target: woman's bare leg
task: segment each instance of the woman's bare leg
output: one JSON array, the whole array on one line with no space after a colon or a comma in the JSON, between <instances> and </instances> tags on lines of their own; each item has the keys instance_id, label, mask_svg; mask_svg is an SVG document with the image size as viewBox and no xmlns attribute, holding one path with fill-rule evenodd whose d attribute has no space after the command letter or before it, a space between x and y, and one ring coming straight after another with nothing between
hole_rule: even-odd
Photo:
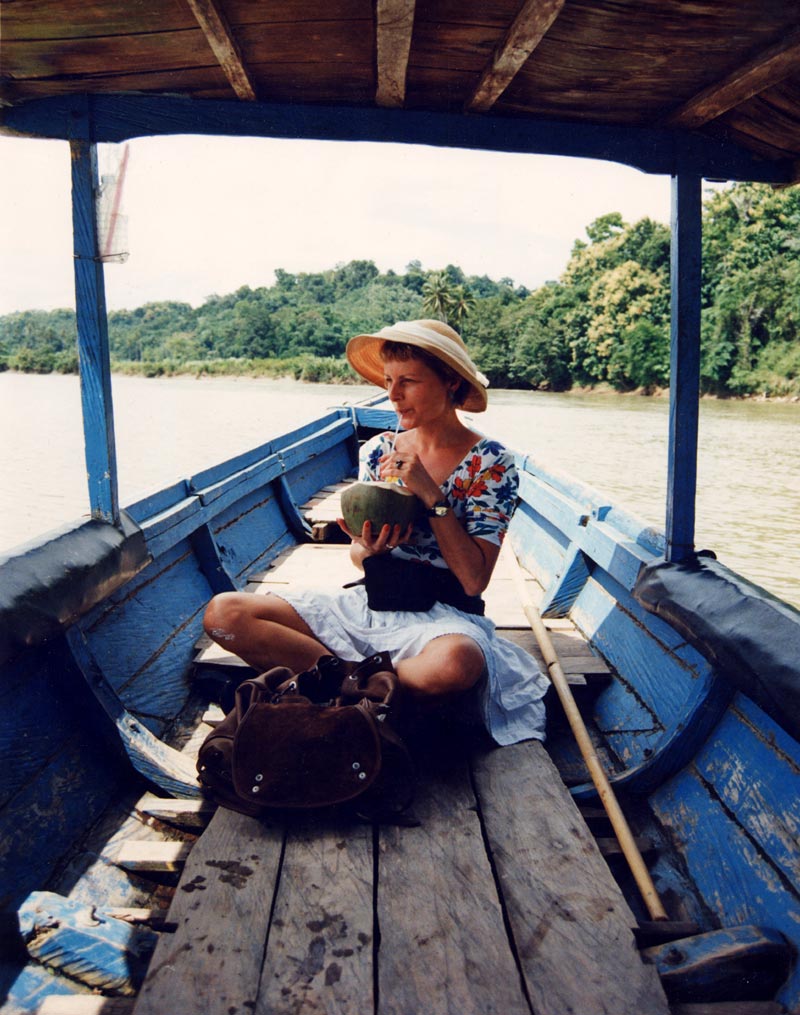
<instances>
[{"instance_id":1,"label":"woman's bare leg","mask_svg":"<svg viewBox=\"0 0 800 1015\"><path fill-rule=\"evenodd\" d=\"M297 673L314 666L322 655L331 654L292 607L278 596L231 592L217 595L210 602L204 617L204 628L211 638L255 668L262 671L283 664ZM416 698L439 698L468 690L480 679L485 667L483 653L473 639L463 635L444 635L434 639L416 656L400 661L396 667L400 685Z\"/></svg>"},{"instance_id":2,"label":"woman's bare leg","mask_svg":"<svg viewBox=\"0 0 800 1015\"><path fill-rule=\"evenodd\" d=\"M482 651L473 639L465 635L451 634L435 638L416 656L403 660L396 665L400 685L405 688L416 698L439 698L468 690L478 682L485 668L485 661Z\"/></svg>"},{"instance_id":3,"label":"woman's bare leg","mask_svg":"<svg viewBox=\"0 0 800 1015\"><path fill-rule=\"evenodd\" d=\"M263 671L278 665L286 666L297 673L314 666L322 655L330 654L328 649L318 641L309 627L289 604L277 596L246 593L226 592L215 596L208 605L204 617L204 628L211 638L224 648L234 653L255 669Z\"/></svg>"}]
</instances>

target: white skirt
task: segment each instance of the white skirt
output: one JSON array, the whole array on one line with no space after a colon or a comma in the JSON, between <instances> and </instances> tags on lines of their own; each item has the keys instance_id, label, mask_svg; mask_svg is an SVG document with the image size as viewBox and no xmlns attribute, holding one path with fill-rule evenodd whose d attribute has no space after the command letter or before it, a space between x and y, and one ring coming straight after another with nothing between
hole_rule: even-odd
<instances>
[{"instance_id":1,"label":"white skirt","mask_svg":"<svg viewBox=\"0 0 800 1015\"><path fill-rule=\"evenodd\" d=\"M273 593L291 605L323 644L334 654L344 659L356 659L386 651L395 663L418 654L434 638L450 634L461 634L472 638L482 650L486 666L486 679L481 682L481 714L487 730L498 744L506 745L529 739L543 740L545 735L545 708L542 700L549 684L536 662L525 650L497 635L494 623L488 618L465 613L449 605L437 603L428 611L373 611L367 606L366 591L362 585L332 593L314 590Z\"/></svg>"}]
</instances>

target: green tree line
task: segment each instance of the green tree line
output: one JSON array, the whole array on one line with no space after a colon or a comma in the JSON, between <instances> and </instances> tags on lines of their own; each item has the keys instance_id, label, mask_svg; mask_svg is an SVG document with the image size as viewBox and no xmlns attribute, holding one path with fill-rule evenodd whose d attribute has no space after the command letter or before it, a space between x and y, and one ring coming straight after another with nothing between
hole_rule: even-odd
<instances>
[{"instance_id":1,"label":"green tree line","mask_svg":"<svg viewBox=\"0 0 800 1015\"><path fill-rule=\"evenodd\" d=\"M629 225L614 211L588 225L585 238L576 240L562 276L533 291L505 279L467 275L455 264L430 272L414 261L401 273L381 273L371 260L358 260L322 272L294 274L277 268L274 284L210 298L199 308L171 300L109 313L109 333L113 368L152 376L174 372L288 374L307 380L355 380L343 357L348 337L397 321L433 315L459 328L479 366L495 386L565 391L575 386L607 385L619 391L660 389L669 384L669 229L647 217ZM738 184L712 194L704 203L701 367L703 392L719 395L800 395L800 187L780 190L757 184ZM76 333L73 311L27 311L0 317L0 369L40 372L77 370Z\"/></svg>"}]
</instances>

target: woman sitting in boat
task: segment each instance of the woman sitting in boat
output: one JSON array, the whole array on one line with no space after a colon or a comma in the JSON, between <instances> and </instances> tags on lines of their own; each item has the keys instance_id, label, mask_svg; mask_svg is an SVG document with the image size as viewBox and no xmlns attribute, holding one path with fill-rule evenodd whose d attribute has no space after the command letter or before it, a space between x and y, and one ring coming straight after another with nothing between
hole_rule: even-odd
<instances>
[{"instance_id":1,"label":"woman sitting in boat","mask_svg":"<svg viewBox=\"0 0 800 1015\"><path fill-rule=\"evenodd\" d=\"M544 736L544 695L548 683L527 651L497 636L493 622L484 616L480 594L487 587L517 500L518 478L513 455L498 442L473 431L458 417L458 408L478 413L487 409L487 380L477 371L459 334L441 321L399 322L374 334L355 336L347 345L348 362L367 380L386 388L403 431L380 433L361 447L359 480L397 482L419 498L423 517L407 527L385 525L375 533L367 520L360 532L351 532L342 519L339 523L351 538L351 558L364 573L370 591L362 584L332 593L302 590L268 594L224 593L213 598L205 614L205 629L214 640L260 671L282 664L297 672L312 668L323 655L355 660L380 652L389 652L401 687L420 702L465 697L464 705L476 705L489 734L501 745Z\"/></svg>"}]
</instances>

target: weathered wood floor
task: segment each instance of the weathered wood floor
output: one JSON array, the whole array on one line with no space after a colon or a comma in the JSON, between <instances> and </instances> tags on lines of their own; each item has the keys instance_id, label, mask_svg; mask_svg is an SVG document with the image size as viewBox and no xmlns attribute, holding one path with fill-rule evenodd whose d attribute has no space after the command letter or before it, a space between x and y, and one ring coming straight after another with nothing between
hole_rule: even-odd
<instances>
[{"instance_id":1,"label":"weathered wood floor","mask_svg":"<svg viewBox=\"0 0 800 1015\"><path fill-rule=\"evenodd\" d=\"M415 1015L426 1013L522 1015L646 1015L669 1012L655 968L642 963L631 931L636 923L578 810L541 743L533 742L497 749L445 739L444 750L426 749L419 758L421 779L413 810L421 823L415 827L358 825L330 816L293 815L262 821L219 809L189 855L168 916L176 931L162 935L134 1009L137 1015L161 1015L191 1011L211 1015L272 1015L302 1012ZM300 547L282 556L266 574L254 578L251 588L264 592L283 583L339 586L351 578L346 546L319 543ZM487 612L504 631L536 653L534 640L514 595L508 563L500 562L487 599ZM601 677L606 668L567 622L551 625L564 667L575 684ZM235 662L214 646L200 652L204 664Z\"/></svg>"},{"instance_id":2,"label":"weathered wood floor","mask_svg":"<svg viewBox=\"0 0 800 1015\"><path fill-rule=\"evenodd\" d=\"M530 742L439 763L425 774L415 806L419 827L372 827L298 815L286 821L263 822L220 809L190 853L168 917L178 929L161 937L134 1010L138 1015L183 1012L190 997L195 1011L215 1015L310 1012L363 1013L531 1013L538 1015L660 1013L668 1011L654 967L642 965L631 930L635 922L593 840L541 745Z\"/></svg>"}]
</instances>

